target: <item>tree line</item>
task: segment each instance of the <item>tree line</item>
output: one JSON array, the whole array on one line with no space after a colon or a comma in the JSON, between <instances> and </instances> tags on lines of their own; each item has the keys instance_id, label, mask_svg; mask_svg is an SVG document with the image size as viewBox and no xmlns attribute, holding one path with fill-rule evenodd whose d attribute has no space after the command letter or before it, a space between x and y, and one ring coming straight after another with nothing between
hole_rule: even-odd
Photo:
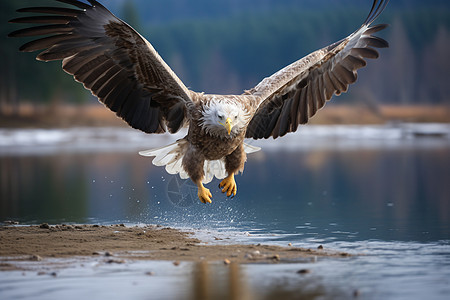
<instances>
[{"instance_id":1,"label":"tree line","mask_svg":"<svg viewBox=\"0 0 450 300\"><path fill-rule=\"evenodd\" d=\"M194 90L215 93L239 93L256 85L259 81L310 52L343 38L357 28L367 12L366 4L349 10L349 5L330 5L331 9L288 9L282 6L247 14L240 12L217 18L194 18L174 19L164 22L155 22L143 16L134 1L124 1L115 12L141 32L153 45L184 82L188 86ZM339 98L339 102L357 101L361 99L377 103L400 103L405 104L448 103L450 92L450 58L450 9L398 9L394 8L385 11L379 21L393 25L379 35L391 43L390 49L381 50L380 60L369 62L368 67L359 72L359 83L351 87L350 95ZM61 70L60 62L41 63L35 61L36 53L19 53L17 48L27 40L6 38L8 33L18 28L15 24L6 24L7 20L18 16L13 10L33 2L10 0L1 0L0 5L0 19L3 24L0 28L1 55L0 80L0 105L24 102L39 103L84 103L90 101L90 93ZM271 1L266 0L264 5L270 5Z\"/></svg>"}]
</instances>

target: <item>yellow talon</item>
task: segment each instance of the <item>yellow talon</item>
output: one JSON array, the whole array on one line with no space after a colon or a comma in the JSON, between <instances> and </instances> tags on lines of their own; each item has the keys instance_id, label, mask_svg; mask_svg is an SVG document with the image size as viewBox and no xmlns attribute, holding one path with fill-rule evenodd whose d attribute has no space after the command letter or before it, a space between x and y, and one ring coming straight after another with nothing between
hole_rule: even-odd
<instances>
[{"instance_id":1,"label":"yellow talon","mask_svg":"<svg viewBox=\"0 0 450 300\"><path fill-rule=\"evenodd\" d=\"M201 202L206 204L207 203L212 203L211 199L212 195L209 189L205 188L202 183L198 183L200 184L197 184L198 188L198 196Z\"/></svg>"},{"instance_id":2,"label":"yellow talon","mask_svg":"<svg viewBox=\"0 0 450 300\"><path fill-rule=\"evenodd\" d=\"M236 196L237 191L237 187L236 183L234 179L234 174L230 174L224 179L222 181L219 186L220 188L224 188L222 190L223 193L227 192L227 196L230 197L233 193L233 196Z\"/></svg>"}]
</instances>

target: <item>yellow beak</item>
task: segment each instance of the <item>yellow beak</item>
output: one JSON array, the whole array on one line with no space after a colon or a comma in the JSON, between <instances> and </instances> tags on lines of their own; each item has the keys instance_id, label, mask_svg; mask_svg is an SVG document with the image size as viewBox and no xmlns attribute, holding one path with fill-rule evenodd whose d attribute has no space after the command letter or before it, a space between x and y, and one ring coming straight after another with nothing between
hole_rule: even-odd
<instances>
[{"instance_id":1,"label":"yellow beak","mask_svg":"<svg viewBox=\"0 0 450 300\"><path fill-rule=\"evenodd\" d=\"M232 121L230 118L227 118L225 124L221 123L220 124L224 126L226 129L229 135L231 134L232 126L233 128Z\"/></svg>"}]
</instances>

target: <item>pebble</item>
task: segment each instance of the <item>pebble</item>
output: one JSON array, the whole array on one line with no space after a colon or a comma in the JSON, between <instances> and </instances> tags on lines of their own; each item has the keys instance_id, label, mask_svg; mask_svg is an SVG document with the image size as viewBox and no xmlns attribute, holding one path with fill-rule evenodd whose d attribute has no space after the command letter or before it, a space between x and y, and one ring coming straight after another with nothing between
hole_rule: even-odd
<instances>
[{"instance_id":1,"label":"pebble","mask_svg":"<svg viewBox=\"0 0 450 300\"><path fill-rule=\"evenodd\" d=\"M253 259L253 256L251 254L248 253L244 255L245 260L246 259L251 259L249 260Z\"/></svg>"},{"instance_id":2,"label":"pebble","mask_svg":"<svg viewBox=\"0 0 450 300\"><path fill-rule=\"evenodd\" d=\"M145 275L149 276L153 276L156 274L154 272L150 271L148 272L146 272Z\"/></svg>"},{"instance_id":3,"label":"pebble","mask_svg":"<svg viewBox=\"0 0 450 300\"><path fill-rule=\"evenodd\" d=\"M37 274L38 276L49 275L53 277L57 277L58 273L57 275L57 272L54 272L48 273L44 271L39 271Z\"/></svg>"},{"instance_id":4,"label":"pebble","mask_svg":"<svg viewBox=\"0 0 450 300\"><path fill-rule=\"evenodd\" d=\"M108 251L107 250L104 254L104 256L109 257L113 256L113 253Z\"/></svg>"},{"instance_id":5,"label":"pebble","mask_svg":"<svg viewBox=\"0 0 450 300\"><path fill-rule=\"evenodd\" d=\"M224 259L224 261L223 261L225 265L229 265L231 263L229 259Z\"/></svg>"},{"instance_id":6,"label":"pebble","mask_svg":"<svg viewBox=\"0 0 450 300\"><path fill-rule=\"evenodd\" d=\"M273 256L272 255L272 259L275 261L280 261L280 256L277 254Z\"/></svg>"},{"instance_id":7,"label":"pebble","mask_svg":"<svg viewBox=\"0 0 450 300\"><path fill-rule=\"evenodd\" d=\"M288 243L288 247L289 245L291 248L292 244L293 243Z\"/></svg>"},{"instance_id":8,"label":"pebble","mask_svg":"<svg viewBox=\"0 0 450 300\"><path fill-rule=\"evenodd\" d=\"M113 263L118 264L124 264L125 262L124 260L112 259L108 259L106 262L106 263L111 264Z\"/></svg>"},{"instance_id":9,"label":"pebble","mask_svg":"<svg viewBox=\"0 0 450 300\"><path fill-rule=\"evenodd\" d=\"M319 245L317 249L322 250L325 248L321 245Z\"/></svg>"},{"instance_id":10,"label":"pebble","mask_svg":"<svg viewBox=\"0 0 450 300\"><path fill-rule=\"evenodd\" d=\"M175 266L179 266L180 264L180 262L178 261L174 261L173 264Z\"/></svg>"},{"instance_id":11,"label":"pebble","mask_svg":"<svg viewBox=\"0 0 450 300\"><path fill-rule=\"evenodd\" d=\"M31 261L42 261L42 257L38 255L31 255L29 259Z\"/></svg>"},{"instance_id":12,"label":"pebble","mask_svg":"<svg viewBox=\"0 0 450 300\"><path fill-rule=\"evenodd\" d=\"M49 229L50 227L48 223L42 223L39 227L39 228L44 229Z\"/></svg>"},{"instance_id":13,"label":"pebble","mask_svg":"<svg viewBox=\"0 0 450 300\"><path fill-rule=\"evenodd\" d=\"M302 269L298 271L297 270L297 274L303 274L301 275L306 274L307 274L311 272L309 269Z\"/></svg>"}]
</instances>

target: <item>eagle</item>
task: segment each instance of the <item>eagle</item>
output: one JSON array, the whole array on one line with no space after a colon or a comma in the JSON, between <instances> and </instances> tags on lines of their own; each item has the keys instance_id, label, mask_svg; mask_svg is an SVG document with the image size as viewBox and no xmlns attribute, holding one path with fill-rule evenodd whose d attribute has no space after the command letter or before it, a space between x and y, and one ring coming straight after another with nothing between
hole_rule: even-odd
<instances>
[{"instance_id":1,"label":"eagle","mask_svg":"<svg viewBox=\"0 0 450 300\"><path fill-rule=\"evenodd\" d=\"M20 51L28 52L41 51L37 56L37 60L46 61L62 60L62 68L96 96L103 104L132 127L147 133L174 133L187 126L187 136L165 147L140 152L141 155L154 157L153 165L164 166L169 174L179 174L182 179L190 178L198 188L198 198L203 203L211 203L212 194L204 185L215 177L222 180L218 186L228 197L237 195L237 187L234 176L243 170L248 154L260 149L244 143L245 139L275 139L297 130L299 125L307 123L333 96L347 91L349 85L357 81L357 70L366 66L366 59L376 59L380 55L376 49L388 47L388 42L372 34L387 28L386 24L372 25L388 4L388 0L374 0L370 12L361 27L344 39L316 51L290 64L239 95L222 95L197 92L188 89L147 40L129 25L117 17L96 0L54 0L71 6L39 7L30 7L19 9L19 13L33 13L32 15L12 19L11 23L34 24L10 33L9 37L38 37L20 47Z\"/></svg>"}]
</instances>

